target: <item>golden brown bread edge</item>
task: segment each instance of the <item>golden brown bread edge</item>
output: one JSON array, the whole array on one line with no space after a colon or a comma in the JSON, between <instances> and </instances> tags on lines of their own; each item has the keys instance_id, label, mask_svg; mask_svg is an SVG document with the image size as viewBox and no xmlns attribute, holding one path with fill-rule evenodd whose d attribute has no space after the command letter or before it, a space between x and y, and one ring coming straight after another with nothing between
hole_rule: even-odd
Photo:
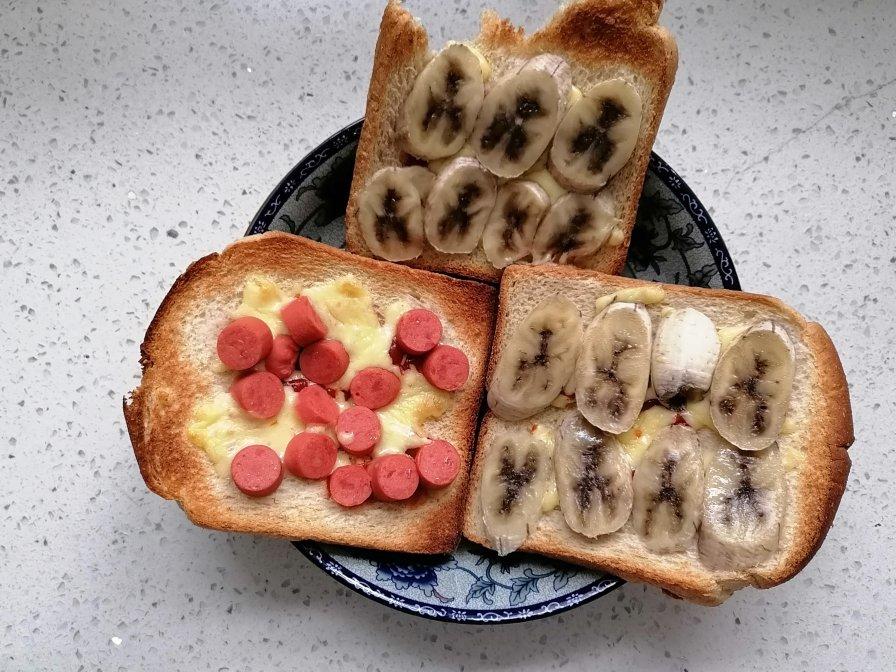
<instances>
[{"instance_id":1,"label":"golden brown bread edge","mask_svg":"<svg viewBox=\"0 0 896 672\"><path fill-rule=\"evenodd\" d=\"M527 38L522 28L490 11L483 12L477 43L491 49L523 54L550 52L562 55L587 67L601 67L609 62L624 63L653 82L657 90L656 106L646 118L647 134L631 156L636 180L622 205L624 241L616 247L605 246L582 264L613 275L623 269L635 221L637 207L650 154L677 69L678 51L674 38L666 29L655 24L664 3L660 0L580 0L561 7L543 28ZM373 256L363 238L356 215L358 199L373 171L378 141L394 137L394 129L385 127L391 120L384 104L390 82L405 68L422 69L429 49L427 30L396 0L389 0L383 15L375 51L364 122L359 142L345 221L346 247L358 255ZM422 256L402 264L490 282L499 282L502 271L487 264L472 263L470 256L439 253L427 246Z\"/></svg>"},{"instance_id":2,"label":"golden brown bread edge","mask_svg":"<svg viewBox=\"0 0 896 672\"><path fill-rule=\"evenodd\" d=\"M817 378L813 387L819 398L813 404L811 418L812 434L797 485L799 526L776 565L762 571L748 570L736 581L726 583L707 579L704 572L672 571L635 557L609 559L584 556L552 542L524 543L520 550L537 553L608 572L630 581L654 584L673 596L712 606L724 602L734 590L749 584L764 589L786 582L804 568L820 547L832 523L845 488L851 463L847 450L855 439L848 386L839 356L829 336L820 324L807 321L797 312L776 298L732 290L686 287L611 276L591 271L549 264L541 266L512 266L505 271L500 288L493 346L486 374L486 386L491 379L497 360L500 336L506 328L505 321L509 310L507 300L516 279L531 276L577 279L593 277L612 289L660 285L669 293L684 297L713 297L746 304L763 304L785 314L801 327L804 341L810 353ZM488 413L480 428L464 525L464 536L477 543L487 545L472 517L480 514L475 496L485 450L491 439Z\"/></svg>"},{"instance_id":3,"label":"golden brown bread edge","mask_svg":"<svg viewBox=\"0 0 896 672\"><path fill-rule=\"evenodd\" d=\"M177 500L189 518L198 525L219 530L246 532L292 539L307 539L378 549L425 553L446 552L457 546L483 386L484 369L492 331L495 291L493 287L365 258L289 234L267 233L239 240L219 254L212 254L192 263L174 283L150 323L140 349L143 374L140 386L124 399L124 415L140 471L149 489L164 498ZM246 275L257 273L306 278L309 283L336 277L344 272L352 272L363 282L385 283L425 297L442 311L443 319L452 324L471 362L471 377L448 413L453 420L451 439L461 454L463 462L459 478L445 490L428 492L400 505L371 502L355 509L339 509L337 505L318 502L311 516L303 516L303 510L284 508L236 494L234 507L222 494L222 478L215 473L205 453L191 443L185 433L194 403L212 391L210 379L197 369L187 352L182 331L200 304L240 291ZM325 482L315 482L313 496L327 498Z\"/></svg>"}]
</instances>

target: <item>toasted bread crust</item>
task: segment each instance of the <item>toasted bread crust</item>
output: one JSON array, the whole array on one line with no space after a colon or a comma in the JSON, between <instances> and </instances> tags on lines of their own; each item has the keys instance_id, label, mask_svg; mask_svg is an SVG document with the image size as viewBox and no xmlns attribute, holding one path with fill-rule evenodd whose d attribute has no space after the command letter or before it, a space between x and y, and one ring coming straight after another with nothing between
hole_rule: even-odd
<instances>
[{"instance_id":1,"label":"toasted bread crust","mask_svg":"<svg viewBox=\"0 0 896 672\"><path fill-rule=\"evenodd\" d=\"M549 52L564 56L572 63L585 68L599 68L610 63L623 65L651 83L656 92L654 102L644 116L645 130L629 162L631 168L624 196L618 204L625 239L619 246L605 246L594 255L579 262L582 266L609 273L618 273L624 266L650 153L677 69L678 53L674 38L667 30L655 24L663 3L658 0L580 0L562 7L544 28L527 37L522 29L490 11L483 12L480 35L474 41L487 50L520 56ZM419 71L426 62L429 47L426 31L397 0L389 0L383 15L374 59L363 130L361 134L346 217L346 246L353 252L366 256L373 256L364 240L356 214L358 199L371 175L385 164L378 160L378 144L394 142L394 113L387 104L387 94L404 70ZM404 263L408 265L491 282L500 281L502 271L491 266L482 254L458 255L440 253L428 246L418 258Z\"/></svg>"},{"instance_id":2,"label":"toasted bread crust","mask_svg":"<svg viewBox=\"0 0 896 672\"><path fill-rule=\"evenodd\" d=\"M715 298L747 311L760 306L772 310L795 326L809 353L811 402L808 416L801 422L808 430L795 488L799 495L794 513L796 522L793 535L770 563L744 572L713 572L701 565L696 558L634 554L629 549L613 547L612 543L594 542L594 548L570 547L555 530L566 530L561 513L556 510L544 515L538 531L521 546L521 550L538 553L609 572L627 580L653 584L676 596L707 605L721 604L735 590L747 585L768 588L790 579L808 563L820 546L832 523L845 487L850 465L847 449L854 440L851 409L847 383L837 352L823 328L816 323L806 321L799 313L773 297L721 289L708 289L662 284L668 295L684 298ZM508 320L513 308L513 299L525 291L515 285L536 279L568 281L572 285L584 279L596 280L609 291L631 287L661 284L602 274L566 266L512 266L505 272L500 289L493 348L486 375L486 386L491 378L509 327ZM478 487L486 447L491 443L497 420L488 412L481 425L464 525L464 536L478 543L488 546L479 517Z\"/></svg>"},{"instance_id":3,"label":"toasted bread crust","mask_svg":"<svg viewBox=\"0 0 896 672\"><path fill-rule=\"evenodd\" d=\"M820 547L833 523L836 512L845 489L851 465L848 449L854 441L854 430L848 386L839 356L828 334L820 324L812 322L806 325L805 338L814 359L814 366L818 373L819 395L811 421L813 441L809 451L810 459L801 471L799 489L805 495L799 502L799 518L807 523L799 527L796 536L778 566L767 572L755 576L757 586L770 587L790 579L805 567Z\"/></svg>"},{"instance_id":4,"label":"toasted bread crust","mask_svg":"<svg viewBox=\"0 0 896 672\"><path fill-rule=\"evenodd\" d=\"M428 553L447 552L457 544L467 484L467 476L482 390L486 354L490 343L495 290L487 285L454 279L354 255L289 234L267 233L238 241L219 254L212 254L194 263L177 279L151 322L141 348L142 382L124 401L124 415L140 470L148 487L162 497L177 500L192 521L206 527L296 539L309 539L388 550ZM201 333L187 326L203 308L214 301L235 309L246 276L257 273L301 280L310 284L330 279L348 271L380 293L414 293L438 309L470 359L471 371L467 386L457 393L441 438L452 441L464 459L461 474L451 486L439 491L430 491L401 504L368 503L351 511L340 507L327 498L325 482L304 482L288 476L276 494L258 501L244 496L226 479L216 474L205 452L191 443L186 432L195 403L212 393L215 383L208 371L201 370L190 355L190 347L214 349L214 337L230 316L227 308Z\"/></svg>"}]
</instances>

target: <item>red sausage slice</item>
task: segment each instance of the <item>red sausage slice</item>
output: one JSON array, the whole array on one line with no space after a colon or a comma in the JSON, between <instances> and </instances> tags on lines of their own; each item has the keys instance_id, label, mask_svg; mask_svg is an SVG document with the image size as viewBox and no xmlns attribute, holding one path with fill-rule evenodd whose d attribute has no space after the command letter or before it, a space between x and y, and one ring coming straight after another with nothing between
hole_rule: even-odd
<instances>
[{"instance_id":1,"label":"red sausage slice","mask_svg":"<svg viewBox=\"0 0 896 672\"><path fill-rule=\"evenodd\" d=\"M463 387L469 376L469 362L467 356L460 350L450 345L439 345L426 357L421 368L421 372L430 384L439 389L450 391L455 391Z\"/></svg>"},{"instance_id":2,"label":"red sausage slice","mask_svg":"<svg viewBox=\"0 0 896 672\"><path fill-rule=\"evenodd\" d=\"M329 385L339 380L349 365L349 356L342 344L338 341L330 339L324 339L316 342L303 349L299 358L300 369L304 376L313 382L322 385Z\"/></svg>"},{"instance_id":3,"label":"red sausage slice","mask_svg":"<svg viewBox=\"0 0 896 672\"><path fill-rule=\"evenodd\" d=\"M317 385L311 385L299 391L296 400L296 408L298 416L305 424L321 424L332 425L336 423L339 412L338 406L333 398L329 396L325 389Z\"/></svg>"},{"instance_id":4,"label":"red sausage slice","mask_svg":"<svg viewBox=\"0 0 896 672\"><path fill-rule=\"evenodd\" d=\"M285 393L280 379L272 373L266 372L255 372L238 379L232 385L230 391L232 396L241 407L252 416L261 419L268 419L277 415L282 407L285 399Z\"/></svg>"},{"instance_id":5,"label":"red sausage slice","mask_svg":"<svg viewBox=\"0 0 896 672\"><path fill-rule=\"evenodd\" d=\"M377 499L384 501L401 501L410 498L418 488L419 478L414 460L406 454L392 454L373 459L368 468L371 479L372 490Z\"/></svg>"},{"instance_id":6,"label":"red sausage slice","mask_svg":"<svg viewBox=\"0 0 896 672\"><path fill-rule=\"evenodd\" d=\"M376 367L369 367L362 370L355 375L350 384L350 391L353 402L357 405L376 410L392 402L399 394L401 382L398 376L388 370Z\"/></svg>"},{"instance_id":7,"label":"red sausage slice","mask_svg":"<svg viewBox=\"0 0 896 672\"><path fill-rule=\"evenodd\" d=\"M237 488L245 494L251 497L262 497L272 494L281 484L283 477L282 463L278 455L270 447L263 445L250 445L240 450L234 457L231 463L231 476Z\"/></svg>"},{"instance_id":8,"label":"red sausage slice","mask_svg":"<svg viewBox=\"0 0 896 672\"><path fill-rule=\"evenodd\" d=\"M454 446L448 442L441 440L434 440L418 449L414 459L419 473L419 479L429 488L439 488L449 485L457 477L460 467L460 457Z\"/></svg>"},{"instance_id":9,"label":"red sausage slice","mask_svg":"<svg viewBox=\"0 0 896 672\"><path fill-rule=\"evenodd\" d=\"M265 369L282 380L288 379L292 374L295 369L295 365L298 354L298 347L291 337L287 335L281 334L274 338L271 350L265 361Z\"/></svg>"},{"instance_id":10,"label":"red sausage slice","mask_svg":"<svg viewBox=\"0 0 896 672\"><path fill-rule=\"evenodd\" d=\"M337 454L337 447L335 442L327 435L314 432L302 432L293 437L288 444L284 456L284 464L291 473L301 478L314 479L321 479L329 475L335 465Z\"/></svg>"},{"instance_id":11,"label":"red sausage slice","mask_svg":"<svg viewBox=\"0 0 896 672\"><path fill-rule=\"evenodd\" d=\"M280 312L283 321L295 342L300 346L306 346L325 337L327 332L326 327L313 307L307 297L300 296L282 308Z\"/></svg>"},{"instance_id":12,"label":"red sausage slice","mask_svg":"<svg viewBox=\"0 0 896 672\"><path fill-rule=\"evenodd\" d=\"M413 355L420 355L430 351L438 344L442 336L442 325L437 315L427 309L417 308L404 313L398 321L396 327L396 339L399 347L407 353Z\"/></svg>"},{"instance_id":13,"label":"red sausage slice","mask_svg":"<svg viewBox=\"0 0 896 672\"><path fill-rule=\"evenodd\" d=\"M250 369L267 356L272 347L273 337L270 329L265 322L255 317L246 316L237 319L228 324L220 333L217 340L217 353L219 358L226 367L238 371Z\"/></svg>"},{"instance_id":14,"label":"red sausage slice","mask_svg":"<svg viewBox=\"0 0 896 672\"><path fill-rule=\"evenodd\" d=\"M330 476L328 482L330 497L337 503L346 507L352 507L360 505L370 497L372 491L371 484L371 478L363 466L357 465L348 465L337 468Z\"/></svg>"},{"instance_id":15,"label":"red sausage slice","mask_svg":"<svg viewBox=\"0 0 896 672\"><path fill-rule=\"evenodd\" d=\"M369 454L381 437L381 425L378 415L372 410L362 406L354 406L347 409L340 414L336 423L337 440L349 454L361 456Z\"/></svg>"}]
</instances>

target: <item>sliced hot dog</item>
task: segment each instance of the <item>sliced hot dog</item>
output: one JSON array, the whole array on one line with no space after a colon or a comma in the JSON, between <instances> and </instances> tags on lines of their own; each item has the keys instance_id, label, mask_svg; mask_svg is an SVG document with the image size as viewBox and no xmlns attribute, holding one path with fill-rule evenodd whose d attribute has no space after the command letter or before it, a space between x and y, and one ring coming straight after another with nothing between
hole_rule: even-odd
<instances>
[{"instance_id":1,"label":"sliced hot dog","mask_svg":"<svg viewBox=\"0 0 896 672\"><path fill-rule=\"evenodd\" d=\"M429 488L439 488L449 485L458 475L460 467L460 457L454 446L447 441L435 440L418 449L414 459L416 464L420 480Z\"/></svg>"},{"instance_id":2,"label":"sliced hot dog","mask_svg":"<svg viewBox=\"0 0 896 672\"><path fill-rule=\"evenodd\" d=\"M360 465L348 465L337 468L330 476L328 483L330 497L337 503L346 507L358 506L369 498L372 492L371 479L365 468Z\"/></svg>"},{"instance_id":3,"label":"sliced hot dog","mask_svg":"<svg viewBox=\"0 0 896 672\"><path fill-rule=\"evenodd\" d=\"M278 377L268 372L255 372L235 380L229 391L240 407L252 416L261 419L268 419L277 415L282 407L285 399L285 394L282 383Z\"/></svg>"},{"instance_id":4,"label":"sliced hot dog","mask_svg":"<svg viewBox=\"0 0 896 672\"><path fill-rule=\"evenodd\" d=\"M283 321L295 342L300 346L306 346L325 337L327 332L326 327L306 296L300 296L283 307L280 312Z\"/></svg>"},{"instance_id":5,"label":"sliced hot dog","mask_svg":"<svg viewBox=\"0 0 896 672\"><path fill-rule=\"evenodd\" d=\"M314 479L321 479L329 475L335 465L337 454L337 447L335 442L327 435L315 432L302 432L293 437L288 444L284 456L284 464L291 473L301 478Z\"/></svg>"},{"instance_id":6,"label":"sliced hot dog","mask_svg":"<svg viewBox=\"0 0 896 672\"><path fill-rule=\"evenodd\" d=\"M372 410L362 406L352 406L341 413L336 422L337 439L346 451L354 455L368 455L381 438L381 425L378 415Z\"/></svg>"},{"instance_id":7,"label":"sliced hot dog","mask_svg":"<svg viewBox=\"0 0 896 672\"><path fill-rule=\"evenodd\" d=\"M442 336L442 326L438 317L431 311L421 308L415 308L403 314L396 324L396 340L400 348L410 355L420 355L430 351L438 344Z\"/></svg>"},{"instance_id":8,"label":"sliced hot dog","mask_svg":"<svg viewBox=\"0 0 896 672\"><path fill-rule=\"evenodd\" d=\"M231 463L231 473L232 479L237 488L245 494L252 497L262 497L272 494L281 484L283 477L282 463L277 453L267 446L263 445L250 445L240 450L234 457Z\"/></svg>"},{"instance_id":9,"label":"sliced hot dog","mask_svg":"<svg viewBox=\"0 0 896 672\"><path fill-rule=\"evenodd\" d=\"M272 347L268 355L265 360L265 369L282 380L288 379L292 374L295 368L299 348L291 337L282 333L274 338Z\"/></svg>"},{"instance_id":10,"label":"sliced hot dog","mask_svg":"<svg viewBox=\"0 0 896 672\"><path fill-rule=\"evenodd\" d=\"M415 492L419 483L419 477L414 460L406 454L390 454L375 459L369 464L368 469L371 479L372 490L377 499L384 501L401 501L410 498Z\"/></svg>"},{"instance_id":11,"label":"sliced hot dog","mask_svg":"<svg viewBox=\"0 0 896 672\"><path fill-rule=\"evenodd\" d=\"M318 385L311 385L299 391L296 400L296 410L299 417L305 424L321 424L332 425L336 423L339 412L338 406L333 398L329 396L326 390Z\"/></svg>"},{"instance_id":12,"label":"sliced hot dog","mask_svg":"<svg viewBox=\"0 0 896 672\"><path fill-rule=\"evenodd\" d=\"M299 359L300 369L304 376L313 382L322 385L329 385L339 380L346 370L349 363L349 356L343 345L338 340L326 339L313 343L302 350Z\"/></svg>"},{"instance_id":13,"label":"sliced hot dog","mask_svg":"<svg viewBox=\"0 0 896 672\"><path fill-rule=\"evenodd\" d=\"M421 372L430 384L439 389L450 391L455 391L463 387L469 376L469 362L467 356L460 350L450 345L439 345L428 354L421 367Z\"/></svg>"},{"instance_id":14,"label":"sliced hot dog","mask_svg":"<svg viewBox=\"0 0 896 672\"><path fill-rule=\"evenodd\" d=\"M255 317L246 316L237 319L228 324L220 333L217 340L217 353L219 358L226 367L239 371L250 369L267 356L272 347L273 337L270 329L264 321Z\"/></svg>"},{"instance_id":15,"label":"sliced hot dog","mask_svg":"<svg viewBox=\"0 0 896 672\"><path fill-rule=\"evenodd\" d=\"M401 386L401 380L393 372L377 367L369 367L362 370L355 375L350 384L350 391L352 400L356 405L366 407L370 409L379 409L389 404L398 396Z\"/></svg>"}]
</instances>

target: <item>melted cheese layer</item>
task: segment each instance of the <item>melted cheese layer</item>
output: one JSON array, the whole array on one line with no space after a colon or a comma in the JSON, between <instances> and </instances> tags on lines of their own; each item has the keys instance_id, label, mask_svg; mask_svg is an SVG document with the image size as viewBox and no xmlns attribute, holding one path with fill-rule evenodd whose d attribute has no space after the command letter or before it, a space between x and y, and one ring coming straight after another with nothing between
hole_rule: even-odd
<instances>
[{"instance_id":1,"label":"melted cheese layer","mask_svg":"<svg viewBox=\"0 0 896 672\"><path fill-rule=\"evenodd\" d=\"M289 441L306 427L295 413L295 392L287 387L285 402L278 415L271 419L261 420L251 417L240 408L228 392L220 392L194 408L192 420L187 429L188 436L193 443L204 450L209 457L217 473L222 476L228 476L232 458L240 450L249 445L260 444L269 446L282 457Z\"/></svg>"},{"instance_id":2,"label":"melted cheese layer","mask_svg":"<svg viewBox=\"0 0 896 672\"><path fill-rule=\"evenodd\" d=\"M378 412L382 428L382 437L374 450L374 455L403 452L428 442L423 423L440 417L451 407L453 395L435 388L419 373L412 369L402 373L392 362L389 352L399 317L413 306L409 299L397 299L382 310L382 323L369 293L353 276L348 275L332 281L311 286L301 292L309 299L328 329L328 337L341 341L350 357L349 369L333 387L346 389L356 372L370 366L378 366L392 371L401 377L402 385L396 401ZM228 476L231 459L243 447L254 444L268 445L282 457L288 443L294 435L304 430L325 432L336 440L334 430L320 426L305 426L295 412L296 393L287 386L284 406L275 418L266 421L252 418L239 407L227 391L223 390L195 406L187 432L190 441L205 451L219 475ZM268 279L255 276L248 278L243 290L242 301L233 314L234 318L247 315L258 317L268 324L274 334L289 333L280 317L280 309L293 299ZM350 407L338 393L340 410ZM343 458L336 466L347 462Z\"/></svg>"}]
</instances>

